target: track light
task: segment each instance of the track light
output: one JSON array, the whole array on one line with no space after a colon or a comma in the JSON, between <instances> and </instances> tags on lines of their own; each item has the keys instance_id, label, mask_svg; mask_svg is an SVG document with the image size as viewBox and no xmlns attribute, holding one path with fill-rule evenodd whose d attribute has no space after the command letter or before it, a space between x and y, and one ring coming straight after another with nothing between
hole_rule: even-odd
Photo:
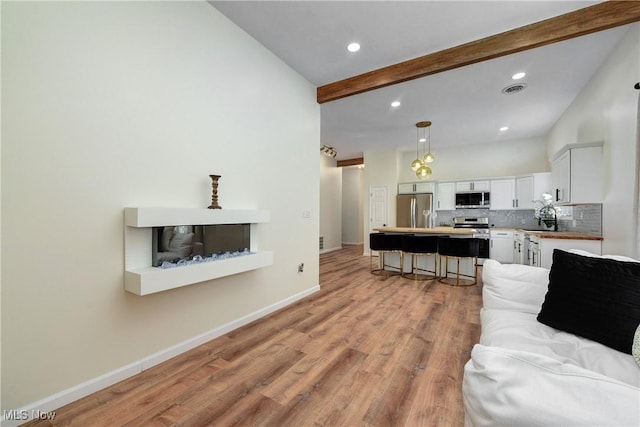
<instances>
[{"instance_id":1,"label":"track light","mask_svg":"<svg viewBox=\"0 0 640 427\"><path fill-rule=\"evenodd\" d=\"M321 153L322 153L329 157L334 158L337 156L337 151L334 150L333 147L325 146L327 145L322 145L322 147L320 149Z\"/></svg>"}]
</instances>

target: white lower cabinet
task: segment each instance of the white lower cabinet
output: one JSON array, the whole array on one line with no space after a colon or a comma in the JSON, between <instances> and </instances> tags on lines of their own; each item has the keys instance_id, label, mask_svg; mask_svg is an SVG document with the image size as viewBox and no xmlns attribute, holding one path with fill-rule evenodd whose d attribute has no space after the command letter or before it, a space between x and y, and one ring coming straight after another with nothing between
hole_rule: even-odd
<instances>
[{"instance_id":1,"label":"white lower cabinet","mask_svg":"<svg viewBox=\"0 0 640 427\"><path fill-rule=\"evenodd\" d=\"M540 239L534 236L530 236L529 241L527 252L528 265L536 267L540 267Z\"/></svg>"},{"instance_id":2,"label":"white lower cabinet","mask_svg":"<svg viewBox=\"0 0 640 427\"><path fill-rule=\"evenodd\" d=\"M533 235L530 236L529 252L531 265L550 269L553 261L553 250L558 249L567 251L571 249L578 249L600 255L601 253L601 240L565 239L543 238Z\"/></svg>"},{"instance_id":3,"label":"white lower cabinet","mask_svg":"<svg viewBox=\"0 0 640 427\"><path fill-rule=\"evenodd\" d=\"M528 264L528 256L527 254L528 246L525 246L525 233L519 231L514 232L513 247L513 262L517 264Z\"/></svg>"},{"instance_id":4,"label":"white lower cabinet","mask_svg":"<svg viewBox=\"0 0 640 427\"><path fill-rule=\"evenodd\" d=\"M490 251L489 249L490 258L503 263L514 263L514 230L491 230L490 235Z\"/></svg>"}]
</instances>

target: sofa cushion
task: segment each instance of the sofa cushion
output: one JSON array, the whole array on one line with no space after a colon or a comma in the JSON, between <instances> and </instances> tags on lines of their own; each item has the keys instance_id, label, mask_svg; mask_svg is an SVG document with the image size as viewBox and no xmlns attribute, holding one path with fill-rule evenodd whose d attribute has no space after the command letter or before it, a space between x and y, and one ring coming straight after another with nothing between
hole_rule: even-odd
<instances>
[{"instance_id":1,"label":"sofa cushion","mask_svg":"<svg viewBox=\"0 0 640 427\"><path fill-rule=\"evenodd\" d=\"M477 345L472 350L471 359L464 367L463 395L466 417L465 424L479 426L485 425L502 426L635 426L640 425L640 401L638 388L570 364L566 364L542 355L515 350Z\"/></svg>"},{"instance_id":2,"label":"sofa cushion","mask_svg":"<svg viewBox=\"0 0 640 427\"><path fill-rule=\"evenodd\" d=\"M540 354L563 363L572 364L623 382L636 387L640 387L640 369L631 355L616 351L604 345L594 341L582 338L576 335L553 328L538 322L535 314L517 312L506 310L488 310L482 309L480 315L482 330L479 343L486 346L491 346L523 351Z\"/></svg>"},{"instance_id":3,"label":"sofa cushion","mask_svg":"<svg viewBox=\"0 0 640 427\"><path fill-rule=\"evenodd\" d=\"M553 254L553 263L550 271L548 291L537 319L546 325L596 341L622 352L630 354L635 331L640 323L640 263L579 255L556 249Z\"/></svg>"},{"instance_id":4,"label":"sofa cushion","mask_svg":"<svg viewBox=\"0 0 640 427\"><path fill-rule=\"evenodd\" d=\"M483 307L487 309L504 309L515 310L535 314L539 312L547 290L549 270L542 268L516 264L502 264L494 260L487 259L483 265Z\"/></svg>"}]
</instances>

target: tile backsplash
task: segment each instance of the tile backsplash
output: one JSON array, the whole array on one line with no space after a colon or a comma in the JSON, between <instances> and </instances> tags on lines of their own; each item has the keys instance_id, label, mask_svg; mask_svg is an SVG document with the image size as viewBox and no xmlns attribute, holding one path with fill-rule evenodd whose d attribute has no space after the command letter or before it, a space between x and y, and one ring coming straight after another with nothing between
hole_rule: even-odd
<instances>
[{"instance_id":1,"label":"tile backsplash","mask_svg":"<svg viewBox=\"0 0 640 427\"><path fill-rule=\"evenodd\" d=\"M564 231L580 232L593 235L602 236L602 204L590 204L586 205L579 205L573 206L573 221L559 221L559 230ZM574 221L576 225L573 225Z\"/></svg>"},{"instance_id":2,"label":"tile backsplash","mask_svg":"<svg viewBox=\"0 0 640 427\"><path fill-rule=\"evenodd\" d=\"M544 227L538 225L538 221L534 216L534 210L500 210L476 209L459 209L451 211L437 211L437 215L435 223L439 225L450 226L453 224L453 218L461 216L466 217L488 217L490 227L509 227L526 229L530 230L543 229ZM579 205L573 206L573 219L563 220L558 220L558 231L566 231L577 232L600 236L602 235L602 204L590 204L588 205Z\"/></svg>"}]
</instances>

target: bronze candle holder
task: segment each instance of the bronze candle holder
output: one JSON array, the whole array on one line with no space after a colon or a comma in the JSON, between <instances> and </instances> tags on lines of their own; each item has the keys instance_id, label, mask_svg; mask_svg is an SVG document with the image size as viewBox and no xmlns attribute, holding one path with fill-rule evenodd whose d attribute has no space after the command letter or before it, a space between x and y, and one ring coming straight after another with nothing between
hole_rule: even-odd
<instances>
[{"instance_id":1,"label":"bronze candle holder","mask_svg":"<svg viewBox=\"0 0 640 427\"><path fill-rule=\"evenodd\" d=\"M222 208L218 203L218 181L221 176L219 175L209 175L212 181L212 201L210 206L208 206L208 209L222 209Z\"/></svg>"}]
</instances>

